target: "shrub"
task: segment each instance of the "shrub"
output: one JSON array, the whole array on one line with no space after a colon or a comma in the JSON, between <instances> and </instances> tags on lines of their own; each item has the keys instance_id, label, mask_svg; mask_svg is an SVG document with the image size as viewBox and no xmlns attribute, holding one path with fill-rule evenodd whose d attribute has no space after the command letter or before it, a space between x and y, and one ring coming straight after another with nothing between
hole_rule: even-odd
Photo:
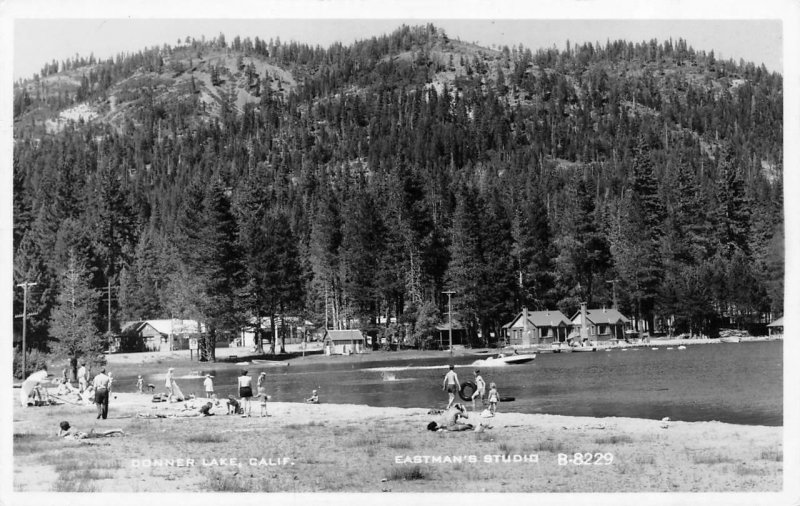
<instances>
[{"instance_id":1,"label":"shrub","mask_svg":"<svg viewBox=\"0 0 800 506\"><path fill-rule=\"evenodd\" d=\"M501 454L505 456L512 455L515 451L515 447L512 445L508 444L504 442L504 443L499 444L498 448Z\"/></svg>"},{"instance_id":2,"label":"shrub","mask_svg":"<svg viewBox=\"0 0 800 506\"><path fill-rule=\"evenodd\" d=\"M15 350L13 362L14 377L18 379L24 379L34 372L48 367L51 358L48 354L35 349L27 350L26 357L25 372L22 371L22 355L20 350Z\"/></svg>"},{"instance_id":3,"label":"shrub","mask_svg":"<svg viewBox=\"0 0 800 506\"><path fill-rule=\"evenodd\" d=\"M393 467L389 473L388 472L387 480L392 481L398 481L402 480L406 481L419 480L425 480L430 478L430 474L428 470L418 465L406 466Z\"/></svg>"}]
</instances>

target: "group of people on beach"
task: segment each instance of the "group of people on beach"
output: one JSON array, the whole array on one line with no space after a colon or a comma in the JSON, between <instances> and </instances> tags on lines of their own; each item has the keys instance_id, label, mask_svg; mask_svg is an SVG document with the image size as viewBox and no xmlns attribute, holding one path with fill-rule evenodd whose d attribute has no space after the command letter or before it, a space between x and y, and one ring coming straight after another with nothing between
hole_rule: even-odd
<instances>
[{"instance_id":1,"label":"group of people on beach","mask_svg":"<svg viewBox=\"0 0 800 506\"><path fill-rule=\"evenodd\" d=\"M444 411L436 410L436 414L442 415L437 421L431 421L426 428L432 431L450 431L454 432L467 431L476 431L480 432L491 427L481 422L474 424L464 421L469 418L466 407L460 403L456 403L456 394L460 392L462 387L457 374L454 369L454 365L451 364L443 380L442 389L448 393L448 404ZM484 410L481 416L488 417L493 417L496 412L496 407L500 397L495 382L490 382L488 396L486 392L486 384L477 368L474 372L475 389L471 396L473 413L476 409L476 399L480 399L484 407L488 401L489 408Z\"/></svg>"},{"instance_id":2,"label":"group of people on beach","mask_svg":"<svg viewBox=\"0 0 800 506\"><path fill-rule=\"evenodd\" d=\"M226 414L236 414L246 417L252 416L252 404L254 399L260 403L260 417L268 417L267 402L271 397L267 392L267 374L263 371L258 375L254 393L253 386L253 378L249 375L248 371L243 369L237 379L237 390L238 396L229 395L225 401L227 408ZM209 416L214 414L210 411L214 405L220 406L220 402L214 390L213 376L205 373L203 384L205 395L209 402L201 406L198 414L191 416ZM169 401L178 402L186 400L176 382L174 375L174 368L169 368L165 378L166 396ZM313 390L311 396L304 400L308 403L319 403L319 398L317 390ZM137 380L137 390L143 394L143 380L140 375Z\"/></svg>"},{"instance_id":3,"label":"group of people on beach","mask_svg":"<svg viewBox=\"0 0 800 506\"><path fill-rule=\"evenodd\" d=\"M111 373L106 371L105 366L89 381L90 373L83 361L78 369L76 376L78 387L73 386L69 378L69 366L64 369L53 397L65 402L74 403L68 398L75 395L75 400L79 403L94 403L97 407L97 419L107 419L110 396L114 379Z\"/></svg>"},{"instance_id":4,"label":"group of people on beach","mask_svg":"<svg viewBox=\"0 0 800 506\"><path fill-rule=\"evenodd\" d=\"M474 373L476 389L471 396L473 411L476 407L476 399L480 399L484 405L488 402L490 415L495 415L497 405L500 397L495 383L491 382L489 388L488 397L486 393L486 384L480 373L480 370L476 369ZM448 393L449 401L446 409L450 409L454 404L456 394L462 389L457 374L454 369L454 365L451 364L443 380L443 389Z\"/></svg>"}]
</instances>

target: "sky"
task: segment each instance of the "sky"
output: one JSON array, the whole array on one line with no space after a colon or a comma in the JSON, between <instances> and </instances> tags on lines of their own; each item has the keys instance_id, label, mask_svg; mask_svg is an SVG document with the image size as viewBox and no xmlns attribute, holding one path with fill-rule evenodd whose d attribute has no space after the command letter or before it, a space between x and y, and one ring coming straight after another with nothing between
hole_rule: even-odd
<instances>
[{"instance_id":1,"label":"sky","mask_svg":"<svg viewBox=\"0 0 800 506\"><path fill-rule=\"evenodd\" d=\"M187 36L212 38L223 32L229 42L236 35L266 39L278 37L284 42L292 40L325 47L337 41L348 45L356 40L389 33L402 24L423 24L429 21L445 29L450 37L487 46L516 46L521 44L533 50L555 46L564 49L567 39L573 44L621 39L637 42L654 39L662 40L683 38L697 50L714 51L717 58L751 61L757 65L764 64L769 70L783 72L783 28L780 20L719 20L641 19L635 20L571 19L516 19L505 14L504 18L492 19L379 18L365 19L129 19L114 18L74 19L62 18L16 19L13 24L13 75L15 80L30 77L53 59L60 61L77 55L86 56L92 53L100 59L165 43L173 45Z\"/></svg>"}]
</instances>

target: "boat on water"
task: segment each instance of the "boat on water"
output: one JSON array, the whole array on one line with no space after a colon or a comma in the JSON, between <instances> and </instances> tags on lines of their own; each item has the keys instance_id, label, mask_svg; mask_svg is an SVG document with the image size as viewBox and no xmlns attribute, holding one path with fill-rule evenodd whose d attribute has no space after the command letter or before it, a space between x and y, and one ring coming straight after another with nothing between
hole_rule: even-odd
<instances>
[{"instance_id":1,"label":"boat on water","mask_svg":"<svg viewBox=\"0 0 800 506\"><path fill-rule=\"evenodd\" d=\"M482 365L498 365L500 364L515 365L527 363L533 361L536 357L536 353L514 354L505 354L501 353L496 355L491 356L479 361Z\"/></svg>"},{"instance_id":2,"label":"boat on water","mask_svg":"<svg viewBox=\"0 0 800 506\"><path fill-rule=\"evenodd\" d=\"M719 338L719 341L725 343L739 343L741 342L741 338L737 336L738 337L723 337Z\"/></svg>"}]
</instances>

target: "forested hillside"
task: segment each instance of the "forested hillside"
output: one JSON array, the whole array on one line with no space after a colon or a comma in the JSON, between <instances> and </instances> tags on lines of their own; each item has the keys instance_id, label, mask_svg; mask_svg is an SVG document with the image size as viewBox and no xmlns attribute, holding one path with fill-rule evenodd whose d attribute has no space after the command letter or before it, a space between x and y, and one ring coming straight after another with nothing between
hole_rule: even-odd
<instances>
[{"instance_id":1,"label":"forested hillside","mask_svg":"<svg viewBox=\"0 0 800 506\"><path fill-rule=\"evenodd\" d=\"M431 26L402 28L383 37L323 48L271 39L187 40L101 61L91 56L45 65L40 74L15 85L14 204L14 281L39 283L28 293L28 341L35 347L52 350L77 337L75 321L91 319L93 336L117 331L122 320L192 317L208 323L210 341L232 333L256 316L297 315L329 328L356 326L424 346L447 311L444 290L454 290L453 311L474 344L487 344L520 309L559 309L570 317L583 300L596 307L616 305L646 330L714 334L720 327L753 325L783 314L782 77L750 63L715 60L713 52L694 51L685 41L611 42L542 50L521 47L483 48L456 40ZM22 313L22 289L15 288L15 314ZM73 311L82 304L90 309L82 319ZM86 298L68 297L82 287Z\"/></svg>"}]
</instances>

